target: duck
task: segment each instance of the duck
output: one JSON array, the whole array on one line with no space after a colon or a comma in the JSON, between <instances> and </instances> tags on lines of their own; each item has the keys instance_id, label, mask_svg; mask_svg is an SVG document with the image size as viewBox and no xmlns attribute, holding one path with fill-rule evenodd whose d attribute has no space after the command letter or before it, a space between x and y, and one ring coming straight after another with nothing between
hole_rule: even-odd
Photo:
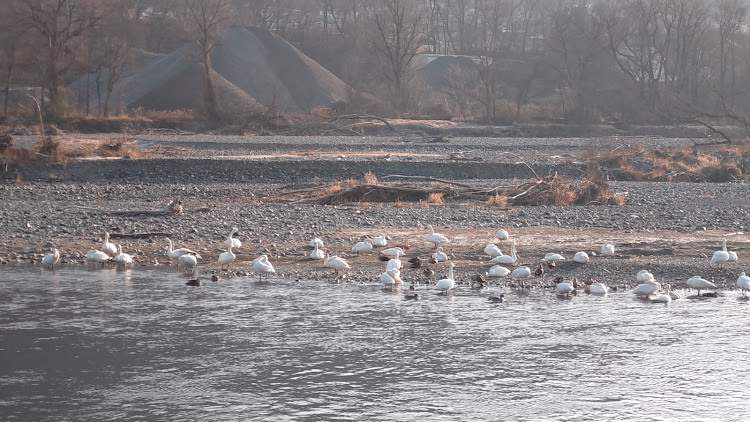
<instances>
[{"instance_id":1,"label":"duck","mask_svg":"<svg viewBox=\"0 0 750 422\"><path fill-rule=\"evenodd\" d=\"M746 276L744 272L741 272L737 280L737 286L741 289L743 298L744 296L745 298L748 290L749 292L750 288L750 277Z\"/></svg>"},{"instance_id":2,"label":"duck","mask_svg":"<svg viewBox=\"0 0 750 422\"><path fill-rule=\"evenodd\" d=\"M373 246L378 247L383 247L387 245L387 243L388 237L384 234L379 235L381 236L375 236L373 239Z\"/></svg>"},{"instance_id":3,"label":"duck","mask_svg":"<svg viewBox=\"0 0 750 422\"><path fill-rule=\"evenodd\" d=\"M438 262L446 262L448 261L448 257L446 253L444 253L442 247L438 246L437 250L436 252L432 254L432 259L433 258Z\"/></svg>"},{"instance_id":4,"label":"duck","mask_svg":"<svg viewBox=\"0 0 750 422\"><path fill-rule=\"evenodd\" d=\"M455 286L455 282L454 278L453 269L455 265L454 263L449 263L449 274L447 278L441 279L437 281L433 287L433 290L440 290L442 294L447 294L449 290L453 289Z\"/></svg>"},{"instance_id":5,"label":"duck","mask_svg":"<svg viewBox=\"0 0 750 422\"><path fill-rule=\"evenodd\" d=\"M646 270L640 270L637 274L636 281L640 283L653 282L655 279L653 275L653 274Z\"/></svg>"},{"instance_id":6,"label":"duck","mask_svg":"<svg viewBox=\"0 0 750 422\"><path fill-rule=\"evenodd\" d=\"M556 267L556 262L554 261L548 261L547 266L549 270L554 270Z\"/></svg>"},{"instance_id":7,"label":"duck","mask_svg":"<svg viewBox=\"0 0 750 422\"><path fill-rule=\"evenodd\" d=\"M651 301L653 303L669 303L673 300L670 294L670 290L671 286L668 284L664 287L666 288L666 292L658 295L652 298Z\"/></svg>"},{"instance_id":8,"label":"duck","mask_svg":"<svg viewBox=\"0 0 750 422\"><path fill-rule=\"evenodd\" d=\"M405 298L411 300L417 300L420 298L419 294L415 292L410 290L405 293Z\"/></svg>"},{"instance_id":9,"label":"duck","mask_svg":"<svg viewBox=\"0 0 750 422\"><path fill-rule=\"evenodd\" d=\"M58 263L60 258L60 254L58 249L54 247L53 252L53 253L45 255L42 260L42 264L46 267L48 267L52 269L54 269L54 265Z\"/></svg>"},{"instance_id":10,"label":"duck","mask_svg":"<svg viewBox=\"0 0 750 422\"><path fill-rule=\"evenodd\" d=\"M197 265L197 259L196 255L192 254L186 254L178 257L178 262L177 269L181 266L184 268L186 274L189 272L194 273Z\"/></svg>"},{"instance_id":11,"label":"duck","mask_svg":"<svg viewBox=\"0 0 750 422\"><path fill-rule=\"evenodd\" d=\"M480 273L476 273L478 274L474 274L471 278L472 282L471 287L474 288L481 289L485 287L486 280L484 275Z\"/></svg>"},{"instance_id":12,"label":"duck","mask_svg":"<svg viewBox=\"0 0 750 422\"><path fill-rule=\"evenodd\" d=\"M534 275L535 274L536 277L541 277L544 273L544 269L542 264L538 264L540 265L536 268Z\"/></svg>"},{"instance_id":13,"label":"duck","mask_svg":"<svg viewBox=\"0 0 750 422\"><path fill-rule=\"evenodd\" d=\"M499 247L494 244L488 244L483 250L485 254L491 256L489 257L494 257L503 255L502 251L499 248Z\"/></svg>"},{"instance_id":14,"label":"duck","mask_svg":"<svg viewBox=\"0 0 750 422\"><path fill-rule=\"evenodd\" d=\"M187 254L191 254L195 255L199 260L202 257L196 252L190 249L186 248L174 249L173 251L173 246L172 242L169 238L165 238L168 244L167 255L170 259L177 259L181 256Z\"/></svg>"},{"instance_id":15,"label":"duck","mask_svg":"<svg viewBox=\"0 0 750 422\"><path fill-rule=\"evenodd\" d=\"M519 279L523 279L527 278L531 276L531 269L527 266L520 266L512 271L511 273L511 277L514 278Z\"/></svg>"},{"instance_id":16,"label":"duck","mask_svg":"<svg viewBox=\"0 0 750 422\"><path fill-rule=\"evenodd\" d=\"M556 294L561 295L565 295L563 296L568 297L570 293L574 291L574 280L564 280L562 281L556 285Z\"/></svg>"},{"instance_id":17,"label":"duck","mask_svg":"<svg viewBox=\"0 0 750 422\"><path fill-rule=\"evenodd\" d=\"M187 280L186 285L195 287L199 287L201 284L200 280L196 278L196 279Z\"/></svg>"},{"instance_id":18,"label":"duck","mask_svg":"<svg viewBox=\"0 0 750 422\"><path fill-rule=\"evenodd\" d=\"M397 256L405 256L405 250L400 247L392 247L381 251L381 255L391 258Z\"/></svg>"},{"instance_id":19,"label":"duck","mask_svg":"<svg viewBox=\"0 0 750 422\"><path fill-rule=\"evenodd\" d=\"M236 249L241 248L242 244L240 240L233 237L235 234L239 232L239 228L232 228L225 242L225 245L229 246L231 244L232 248Z\"/></svg>"},{"instance_id":20,"label":"duck","mask_svg":"<svg viewBox=\"0 0 750 422\"><path fill-rule=\"evenodd\" d=\"M726 249L726 240L724 237L722 240L722 249L714 252L710 261L709 265L717 264L721 267L724 263L729 261L730 259L729 255Z\"/></svg>"},{"instance_id":21,"label":"duck","mask_svg":"<svg viewBox=\"0 0 750 422\"><path fill-rule=\"evenodd\" d=\"M608 288L605 284L600 282L595 282L597 283L592 283L588 288L590 293L593 294L598 294L600 295L607 294L609 289Z\"/></svg>"},{"instance_id":22,"label":"duck","mask_svg":"<svg viewBox=\"0 0 750 422\"><path fill-rule=\"evenodd\" d=\"M504 302L504 293L503 295L502 293L497 296L491 295L488 300L491 302L499 303Z\"/></svg>"},{"instance_id":23,"label":"duck","mask_svg":"<svg viewBox=\"0 0 750 422\"><path fill-rule=\"evenodd\" d=\"M333 268L335 271L336 275L338 275L338 271L341 270L349 269L350 267L347 261L343 258L336 256L331 256L327 251L326 256L324 263L324 267Z\"/></svg>"},{"instance_id":24,"label":"duck","mask_svg":"<svg viewBox=\"0 0 750 422\"><path fill-rule=\"evenodd\" d=\"M493 258L490 262L497 264L513 264L517 261L516 246L515 241L511 241L510 246L510 255L500 255Z\"/></svg>"},{"instance_id":25,"label":"duck","mask_svg":"<svg viewBox=\"0 0 750 422\"><path fill-rule=\"evenodd\" d=\"M698 291L698 296L701 296L700 290L716 289L716 285L713 282L703 279L699 276L693 276L687 280L687 286ZM703 295L706 296L706 294Z\"/></svg>"},{"instance_id":26,"label":"duck","mask_svg":"<svg viewBox=\"0 0 750 422\"><path fill-rule=\"evenodd\" d=\"M446 243L450 243L449 239L443 235L438 233L435 233L433 227L430 225L427 226L431 233L426 234L425 237L429 242L434 244L436 248L441 244Z\"/></svg>"},{"instance_id":27,"label":"duck","mask_svg":"<svg viewBox=\"0 0 750 422\"><path fill-rule=\"evenodd\" d=\"M253 261L253 271L259 274L259 280L262 280L262 276L265 275L267 281L270 274L272 274L276 272L272 264L270 263L267 255L263 254Z\"/></svg>"},{"instance_id":28,"label":"duck","mask_svg":"<svg viewBox=\"0 0 750 422\"><path fill-rule=\"evenodd\" d=\"M228 269L230 264L235 260L236 256L232 251L232 245L229 245L226 252L221 253L218 258L218 262L221 264L221 268L223 271L226 264L226 269Z\"/></svg>"},{"instance_id":29,"label":"duck","mask_svg":"<svg viewBox=\"0 0 750 422\"><path fill-rule=\"evenodd\" d=\"M498 265L494 265L489 269L488 276L491 277L504 277L510 274L511 272L510 270L502 266Z\"/></svg>"},{"instance_id":30,"label":"duck","mask_svg":"<svg viewBox=\"0 0 750 422\"><path fill-rule=\"evenodd\" d=\"M424 271L423 269L423 276L428 279L431 279L435 274L433 270L428 267L425 267Z\"/></svg>"},{"instance_id":31,"label":"duck","mask_svg":"<svg viewBox=\"0 0 750 422\"><path fill-rule=\"evenodd\" d=\"M133 259L130 255L126 253L122 253L121 245L117 243L116 249L117 247L117 253L114 257L113 259L117 264L118 265L123 265L121 266L129 265L133 263Z\"/></svg>"},{"instance_id":32,"label":"duck","mask_svg":"<svg viewBox=\"0 0 750 422\"><path fill-rule=\"evenodd\" d=\"M323 241L319 238L317 237L312 238L309 243L310 247L317 247L322 249L324 246Z\"/></svg>"},{"instance_id":33,"label":"duck","mask_svg":"<svg viewBox=\"0 0 750 422\"><path fill-rule=\"evenodd\" d=\"M637 286L633 289L633 293L638 296L648 297L656 292L661 289L661 284L657 282L652 280L643 282Z\"/></svg>"},{"instance_id":34,"label":"duck","mask_svg":"<svg viewBox=\"0 0 750 422\"><path fill-rule=\"evenodd\" d=\"M509 233L507 230L503 229L499 229L496 233L497 238L502 241L508 240L509 238Z\"/></svg>"},{"instance_id":35,"label":"duck","mask_svg":"<svg viewBox=\"0 0 750 422\"><path fill-rule=\"evenodd\" d=\"M86 258L87 260L94 263L101 263L103 267L105 265L103 264L111 259L109 255L102 251L96 250L92 250L86 253Z\"/></svg>"},{"instance_id":36,"label":"duck","mask_svg":"<svg viewBox=\"0 0 750 422\"><path fill-rule=\"evenodd\" d=\"M565 260L565 256L564 258L562 255L555 253L547 253L544 258L544 261L560 261Z\"/></svg>"},{"instance_id":37,"label":"duck","mask_svg":"<svg viewBox=\"0 0 750 422\"><path fill-rule=\"evenodd\" d=\"M368 252L372 251L373 247L373 242L369 239L364 240L366 241L362 241L355 244L352 249L354 251L359 255L360 255L360 253Z\"/></svg>"},{"instance_id":38,"label":"duck","mask_svg":"<svg viewBox=\"0 0 750 422\"><path fill-rule=\"evenodd\" d=\"M115 244L109 242L109 240L110 236L108 232L105 232L104 239L104 241L100 249L103 252L110 256L117 254L117 248Z\"/></svg>"},{"instance_id":39,"label":"duck","mask_svg":"<svg viewBox=\"0 0 750 422\"><path fill-rule=\"evenodd\" d=\"M418 257L414 257L408 260L408 261L410 264L410 268L416 269L420 269L422 265L422 260Z\"/></svg>"},{"instance_id":40,"label":"duck","mask_svg":"<svg viewBox=\"0 0 750 422\"><path fill-rule=\"evenodd\" d=\"M610 243L606 243L602 245L601 250L601 255L604 256L614 256L615 252L615 246Z\"/></svg>"},{"instance_id":41,"label":"duck","mask_svg":"<svg viewBox=\"0 0 750 422\"><path fill-rule=\"evenodd\" d=\"M325 259L325 252L320 249L319 248L317 244L314 247L313 251L311 251L310 256L309 254L310 259L317 260L321 260Z\"/></svg>"},{"instance_id":42,"label":"duck","mask_svg":"<svg viewBox=\"0 0 750 422\"><path fill-rule=\"evenodd\" d=\"M582 251L579 251L574 255L573 260L578 263L584 264L589 263L590 259L587 253Z\"/></svg>"}]
</instances>

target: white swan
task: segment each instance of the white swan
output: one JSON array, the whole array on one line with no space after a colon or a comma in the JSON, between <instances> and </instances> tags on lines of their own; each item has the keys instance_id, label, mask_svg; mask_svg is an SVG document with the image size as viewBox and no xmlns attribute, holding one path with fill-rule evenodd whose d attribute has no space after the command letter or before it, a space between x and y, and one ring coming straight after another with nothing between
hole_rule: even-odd
<instances>
[{"instance_id":1,"label":"white swan","mask_svg":"<svg viewBox=\"0 0 750 422\"><path fill-rule=\"evenodd\" d=\"M722 240L722 250L716 251L714 252L710 261L710 265L717 264L721 266L726 262L730 260L729 254L726 249L726 240L724 237Z\"/></svg>"},{"instance_id":2,"label":"white swan","mask_svg":"<svg viewBox=\"0 0 750 422\"><path fill-rule=\"evenodd\" d=\"M640 284L633 289L633 293L638 296L648 297L655 293L661 288L661 284L652 280L653 281L647 281Z\"/></svg>"},{"instance_id":3,"label":"white swan","mask_svg":"<svg viewBox=\"0 0 750 422\"><path fill-rule=\"evenodd\" d=\"M92 250L86 253L86 258L89 262L100 263L104 266L104 263L112 259L107 254L102 251Z\"/></svg>"},{"instance_id":4,"label":"white swan","mask_svg":"<svg viewBox=\"0 0 750 422\"><path fill-rule=\"evenodd\" d=\"M521 266L515 269L514 269L511 275L512 278L521 279L527 278L531 276L531 269L527 266Z\"/></svg>"},{"instance_id":5,"label":"white swan","mask_svg":"<svg viewBox=\"0 0 750 422\"><path fill-rule=\"evenodd\" d=\"M54 265L59 262L60 256L59 251L57 248L53 248L53 253L45 255L42 260L42 264L46 267L50 267L50 268L54 269Z\"/></svg>"},{"instance_id":6,"label":"white swan","mask_svg":"<svg viewBox=\"0 0 750 422\"><path fill-rule=\"evenodd\" d=\"M368 239L365 240L357 243L353 246L352 251L355 251L358 255L361 253L368 252L372 251L373 247L373 245L372 240Z\"/></svg>"},{"instance_id":7,"label":"white swan","mask_svg":"<svg viewBox=\"0 0 750 422\"><path fill-rule=\"evenodd\" d=\"M272 274L276 272L273 266L269 261L267 255L264 254L259 257L253 261L253 270L259 274L259 280L262 280L262 276L265 275L267 281L270 274Z\"/></svg>"},{"instance_id":8,"label":"white swan","mask_svg":"<svg viewBox=\"0 0 750 422\"><path fill-rule=\"evenodd\" d=\"M240 248L242 244L240 240L233 237L239 230L238 228L232 228L225 242L224 242L228 247L231 243L232 248L236 249Z\"/></svg>"},{"instance_id":9,"label":"white swan","mask_svg":"<svg viewBox=\"0 0 750 422\"><path fill-rule=\"evenodd\" d=\"M173 246L172 242L169 238L165 238L168 243L167 256L171 259L177 259L181 256L187 254L194 254L199 260L202 257L196 252L190 249L186 248L174 249L173 251Z\"/></svg>"},{"instance_id":10,"label":"white swan","mask_svg":"<svg viewBox=\"0 0 750 422\"><path fill-rule=\"evenodd\" d=\"M544 261L558 261L565 260L565 256L564 258L562 255L555 253L547 253L544 258Z\"/></svg>"},{"instance_id":11,"label":"white swan","mask_svg":"<svg viewBox=\"0 0 750 422\"><path fill-rule=\"evenodd\" d=\"M221 269L224 270L225 264L228 270L230 264L235 260L236 256L232 251L232 245L229 245L226 252L221 253L218 258L218 261L221 265Z\"/></svg>"},{"instance_id":12,"label":"white swan","mask_svg":"<svg viewBox=\"0 0 750 422\"><path fill-rule=\"evenodd\" d=\"M507 230L501 229L496 232L496 234L497 238L502 241L510 239L509 238L509 233Z\"/></svg>"},{"instance_id":13,"label":"white swan","mask_svg":"<svg viewBox=\"0 0 750 422\"><path fill-rule=\"evenodd\" d=\"M743 298L748 293L746 292L750 290L750 277L746 276L744 272L741 272L737 280L737 284L738 286L742 291Z\"/></svg>"},{"instance_id":14,"label":"white swan","mask_svg":"<svg viewBox=\"0 0 750 422\"><path fill-rule=\"evenodd\" d=\"M187 272L195 273L195 269L197 265L197 259L196 255L190 254L186 254L179 257L177 267L179 269L181 265L185 270L185 274L189 273Z\"/></svg>"},{"instance_id":15,"label":"white swan","mask_svg":"<svg viewBox=\"0 0 750 422\"><path fill-rule=\"evenodd\" d=\"M432 254L432 259L433 258L438 262L446 262L448 261L448 257L446 253L444 252L443 251L442 247L438 247L437 251L436 252Z\"/></svg>"},{"instance_id":16,"label":"white swan","mask_svg":"<svg viewBox=\"0 0 750 422\"><path fill-rule=\"evenodd\" d=\"M510 255L501 255L497 256L490 261L497 264L513 264L517 261L516 246L515 241L511 241L510 246Z\"/></svg>"},{"instance_id":17,"label":"white swan","mask_svg":"<svg viewBox=\"0 0 750 422\"><path fill-rule=\"evenodd\" d=\"M393 287L396 283L395 279L392 276L390 271L388 270L387 270L381 274L379 278L379 281L384 284L384 288L388 288L393 289Z\"/></svg>"},{"instance_id":18,"label":"white swan","mask_svg":"<svg viewBox=\"0 0 750 422\"><path fill-rule=\"evenodd\" d=\"M654 278L653 274L646 270L640 270L637 274L636 281L640 283L653 282L654 282L655 278Z\"/></svg>"},{"instance_id":19,"label":"white swan","mask_svg":"<svg viewBox=\"0 0 750 422\"><path fill-rule=\"evenodd\" d=\"M373 246L378 247L383 247L387 245L387 237L384 233L379 236L375 236L373 239Z\"/></svg>"},{"instance_id":20,"label":"white swan","mask_svg":"<svg viewBox=\"0 0 750 422\"><path fill-rule=\"evenodd\" d=\"M493 244L488 244L483 250L485 254L494 257L503 255L502 251L500 249L497 245Z\"/></svg>"},{"instance_id":21,"label":"white swan","mask_svg":"<svg viewBox=\"0 0 750 422\"><path fill-rule=\"evenodd\" d=\"M450 243L449 239L443 235L438 233L435 233L432 226L428 224L428 228L430 231L430 233L425 235L425 238L431 243L433 243L436 247L441 244L444 243Z\"/></svg>"},{"instance_id":22,"label":"white swan","mask_svg":"<svg viewBox=\"0 0 750 422\"><path fill-rule=\"evenodd\" d=\"M579 251L574 255L573 260L578 263L584 264L589 263L590 259L587 253L582 251Z\"/></svg>"},{"instance_id":23,"label":"white swan","mask_svg":"<svg viewBox=\"0 0 750 422\"><path fill-rule=\"evenodd\" d=\"M727 250L726 243L725 239L723 239L722 246L722 251L727 252L728 260L726 261L731 262L736 262L738 259L736 252Z\"/></svg>"},{"instance_id":24,"label":"white swan","mask_svg":"<svg viewBox=\"0 0 750 422\"><path fill-rule=\"evenodd\" d=\"M392 247L381 251L382 256L393 257L403 256L406 254L405 253L403 249L399 247Z\"/></svg>"},{"instance_id":25,"label":"white swan","mask_svg":"<svg viewBox=\"0 0 750 422\"><path fill-rule=\"evenodd\" d=\"M113 245L115 244L109 242L109 238L110 236L108 232L105 232L104 241L100 249L103 252L110 256L116 255L117 251L116 245Z\"/></svg>"},{"instance_id":26,"label":"white swan","mask_svg":"<svg viewBox=\"0 0 750 422\"><path fill-rule=\"evenodd\" d=\"M321 260L325 259L325 255L324 251L320 250L316 244L314 247L313 251L310 253L309 257L314 260Z\"/></svg>"},{"instance_id":27,"label":"white swan","mask_svg":"<svg viewBox=\"0 0 750 422\"><path fill-rule=\"evenodd\" d=\"M504 277L511 273L512 272L508 269L499 265L495 265L489 269L488 276L493 277Z\"/></svg>"},{"instance_id":28,"label":"white swan","mask_svg":"<svg viewBox=\"0 0 750 422\"><path fill-rule=\"evenodd\" d=\"M309 243L310 247L314 247L323 248L323 241L320 239L316 237L309 241Z\"/></svg>"},{"instance_id":29,"label":"white swan","mask_svg":"<svg viewBox=\"0 0 750 422\"><path fill-rule=\"evenodd\" d=\"M672 300L677 300L681 298L680 294L676 293L675 291L669 290L669 296L670 296Z\"/></svg>"},{"instance_id":30,"label":"white swan","mask_svg":"<svg viewBox=\"0 0 750 422\"><path fill-rule=\"evenodd\" d=\"M652 298L651 301L653 303L670 303L672 300L670 293L671 286L668 284L664 287L666 287L666 292L658 295Z\"/></svg>"},{"instance_id":31,"label":"white swan","mask_svg":"<svg viewBox=\"0 0 750 422\"><path fill-rule=\"evenodd\" d=\"M573 282L573 280L563 280L563 281L557 284L556 287L556 293L559 295L569 296L570 293L574 291Z\"/></svg>"},{"instance_id":32,"label":"white swan","mask_svg":"<svg viewBox=\"0 0 750 422\"><path fill-rule=\"evenodd\" d=\"M609 289L608 288L604 283L599 282L595 283L594 283L589 286L589 292L592 294L596 294L600 295L607 294Z\"/></svg>"},{"instance_id":33,"label":"white swan","mask_svg":"<svg viewBox=\"0 0 750 422\"><path fill-rule=\"evenodd\" d=\"M454 278L453 269L455 265L454 263L449 263L449 273L448 278L438 280L435 284L432 289L441 291L441 293L447 294L447 292L455 287L455 282Z\"/></svg>"},{"instance_id":34,"label":"white swan","mask_svg":"<svg viewBox=\"0 0 750 422\"><path fill-rule=\"evenodd\" d=\"M613 244L607 243L603 245L602 246L601 251L601 255L604 256L614 256L615 252L615 247Z\"/></svg>"},{"instance_id":35,"label":"white swan","mask_svg":"<svg viewBox=\"0 0 750 422\"><path fill-rule=\"evenodd\" d=\"M117 253L114 257L113 259L116 263L118 265L124 265L122 266L128 265L133 263L133 259L130 255L126 253L122 253L121 245L119 244L115 247L117 247Z\"/></svg>"},{"instance_id":36,"label":"white swan","mask_svg":"<svg viewBox=\"0 0 750 422\"><path fill-rule=\"evenodd\" d=\"M338 276L338 270L350 269L350 267L346 260L337 256L329 256L328 251L326 257L324 261L324 267L333 268Z\"/></svg>"},{"instance_id":37,"label":"white swan","mask_svg":"<svg viewBox=\"0 0 750 422\"><path fill-rule=\"evenodd\" d=\"M694 276L687 280L687 286L698 291L698 296L700 296L700 290L712 289L716 289L716 285L708 280L703 279L699 276Z\"/></svg>"},{"instance_id":38,"label":"white swan","mask_svg":"<svg viewBox=\"0 0 750 422\"><path fill-rule=\"evenodd\" d=\"M397 269L395 270L400 270L402 267L402 263L398 256L398 255L394 258L390 259L387 263L386 270Z\"/></svg>"}]
</instances>

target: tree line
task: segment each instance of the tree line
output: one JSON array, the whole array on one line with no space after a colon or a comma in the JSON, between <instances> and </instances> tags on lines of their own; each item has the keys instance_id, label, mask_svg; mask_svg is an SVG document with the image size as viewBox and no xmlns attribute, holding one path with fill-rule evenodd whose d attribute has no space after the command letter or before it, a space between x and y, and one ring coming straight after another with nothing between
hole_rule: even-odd
<instances>
[{"instance_id":1,"label":"tree line","mask_svg":"<svg viewBox=\"0 0 750 422\"><path fill-rule=\"evenodd\" d=\"M423 113L424 106L413 58L420 53L470 56L476 67L467 74L456 68L440 90L441 97L456 114L490 122L523 120L522 110L534 104L545 104L548 118L576 124L587 124L609 119L629 123L666 123L679 119L726 118L740 119L750 107L750 40L748 36L748 6L745 0L200 0L4 0L0 4L0 76L4 93L12 86L42 87L45 113L56 117L70 112L109 115L114 107L106 98L96 110L72 109L65 100L65 85L83 76L91 77L107 96L115 87L134 48L166 54L187 41L196 44L207 76L211 71L210 54L227 25L256 26L274 31L357 90L375 93L393 113ZM219 112L218 99L208 94L206 110ZM9 106L6 94L1 115L6 118ZM206 92L213 93L210 77L205 77Z\"/></svg>"}]
</instances>

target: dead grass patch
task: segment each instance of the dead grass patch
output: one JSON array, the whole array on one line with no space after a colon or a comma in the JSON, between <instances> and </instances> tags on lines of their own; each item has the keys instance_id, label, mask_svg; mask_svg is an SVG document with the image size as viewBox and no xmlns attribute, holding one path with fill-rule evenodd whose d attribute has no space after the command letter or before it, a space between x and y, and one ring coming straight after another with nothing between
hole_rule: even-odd
<instances>
[{"instance_id":1,"label":"dead grass patch","mask_svg":"<svg viewBox=\"0 0 750 422\"><path fill-rule=\"evenodd\" d=\"M27 148L12 146L2 151L0 155L14 162L46 161L53 162L66 162L71 159L80 158L93 158L97 157L106 158L118 157L127 158L139 158L152 155L141 148L130 144L128 140L117 140L107 139L103 140L68 138L49 138L38 141Z\"/></svg>"}]
</instances>

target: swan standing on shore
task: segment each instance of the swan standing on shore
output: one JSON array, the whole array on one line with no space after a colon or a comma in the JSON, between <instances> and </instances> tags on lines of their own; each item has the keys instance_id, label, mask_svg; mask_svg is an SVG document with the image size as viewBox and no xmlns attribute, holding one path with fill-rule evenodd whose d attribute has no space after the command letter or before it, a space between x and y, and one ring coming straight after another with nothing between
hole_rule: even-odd
<instances>
[{"instance_id":1,"label":"swan standing on shore","mask_svg":"<svg viewBox=\"0 0 750 422\"><path fill-rule=\"evenodd\" d=\"M242 244L240 240L233 237L239 230L238 228L232 228L225 242L226 247L227 246L232 246L232 248L236 249L240 248Z\"/></svg>"},{"instance_id":2,"label":"swan standing on shore","mask_svg":"<svg viewBox=\"0 0 750 422\"><path fill-rule=\"evenodd\" d=\"M265 274L267 282L270 274L272 274L276 272L273 266L269 261L267 255L264 254L259 257L253 261L253 270L259 274L259 282L262 278Z\"/></svg>"},{"instance_id":3,"label":"swan standing on shore","mask_svg":"<svg viewBox=\"0 0 750 422\"><path fill-rule=\"evenodd\" d=\"M607 243L603 245L602 246L601 251L601 255L604 256L614 256L615 252L615 247L613 244Z\"/></svg>"},{"instance_id":4,"label":"swan standing on shore","mask_svg":"<svg viewBox=\"0 0 750 422\"><path fill-rule=\"evenodd\" d=\"M573 280L563 280L563 281L557 284L556 287L556 294L559 295L563 295L566 297L568 297L570 293L574 291Z\"/></svg>"},{"instance_id":5,"label":"swan standing on shore","mask_svg":"<svg viewBox=\"0 0 750 422\"><path fill-rule=\"evenodd\" d=\"M131 256L130 255L126 253L122 253L121 245L119 243L116 247L117 249L117 253L114 257L113 259L119 267L119 265L123 265L122 266L133 264L133 260Z\"/></svg>"},{"instance_id":6,"label":"swan standing on shore","mask_svg":"<svg viewBox=\"0 0 750 422\"><path fill-rule=\"evenodd\" d=\"M709 265L718 264L721 268L724 263L730 260L729 254L726 248L726 238L722 238L722 249L714 252L710 261Z\"/></svg>"},{"instance_id":7,"label":"swan standing on shore","mask_svg":"<svg viewBox=\"0 0 750 422\"><path fill-rule=\"evenodd\" d=\"M701 296L700 291L710 289L716 289L716 285L708 280L703 279L699 276L694 276L687 280L687 286L698 291L698 296Z\"/></svg>"},{"instance_id":8,"label":"swan standing on shore","mask_svg":"<svg viewBox=\"0 0 750 422\"><path fill-rule=\"evenodd\" d=\"M178 271L181 265L184 269L186 274L189 272L195 274L195 269L197 265L197 259L196 255L192 254L184 254L178 258L177 269L178 267Z\"/></svg>"},{"instance_id":9,"label":"swan standing on shore","mask_svg":"<svg viewBox=\"0 0 750 422\"><path fill-rule=\"evenodd\" d=\"M314 260L321 260L325 259L325 253L321 250L319 249L317 243L314 247L313 251L310 253L309 257Z\"/></svg>"},{"instance_id":10,"label":"swan standing on shore","mask_svg":"<svg viewBox=\"0 0 750 422\"><path fill-rule=\"evenodd\" d=\"M432 254L432 258L433 258L438 262L446 262L448 261L448 257L446 253L442 251L444 250L439 245L436 252Z\"/></svg>"},{"instance_id":11,"label":"swan standing on shore","mask_svg":"<svg viewBox=\"0 0 750 422\"><path fill-rule=\"evenodd\" d=\"M346 260L337 256L329 256L329 253L327 251L327 256L324 261L324 267L333 268L338 277L339 270L349 269L350 267Z\"/></svg>"},{"instance_id":12,"label":"swan standing on shore","mask_svg":"<svg viewBox=\"0 0 750 422\"><path fill-rule=\"evenodd\" d=\"M111 259L107 254L102 251L96 250L92 250L86 253L86 258L87 260L94 263L101 263L103 268L105 263Z\"/></svg>"},{"instance_id":13,"label":"swan standing on shore","mask_svg":"<svg viewBox=\"0 0 750 422\"><path fill-rule=\"evenodd\" d=\"M573 260L578 263L584 264L589 263L590 259L587 253L582 251L578 252L574 255Z\"/></svg>"},{"instance_id":14,"label":"swan standing on shore","mask_svg":"<svg viewBox=\"0 0 750 422\"><path fill-rule=\"evenodd\" d=\"M493 244L488 244L483 250L485 254L491 256L489 257L494 257L503 255L502 251L501 251L497 245Z\"/></svg>"},{"instance_id":15,"label":"swan standing on shore","mask_svg":"<svg viewBox=\"0 0 750 422\"><path fill-rule=\"evenodd\" d=\"M737 280L737 286L741 289L743 297L745 297L747 293L750 289L750 277L746 276L746 275L743 271L739 276Z\"/></svg>"},{"instance_id":16,"label":"swan standing on shore","mask_svg":"<svg viewBox=\"0 0 750 422\"><path fill-rule=\"evenodd\" d=\"M455 265L454 263L449 263L449 274L447 278L438 280L435 284L432 289L435 290L440 290L442 294L447 294L449 290L453 289L455 286L455 282L454 278L453 269Z\"/></svg>"},{"instance_id":17,"label":"swan standing on shore","mask_svg":"<svg viewBox=\"0 0 750 422\"><path fill-rule=\"evenodd\" d=\"M431 233L425 235L425 237L429 242L434 244L436 248L441 244L446 243L450 243L449 239L443 235L438 233L435 233L433 227L430 225L427 226Z\"/></svg>"},{"instance_id":18,"label":"swan standing on shore","mask_svg":"<svg viewBox=\"0 0 750 422\"><path fill-rule=\"evenodd\" d=\"M378 247L383 247L387 245L387 243L388 237L384 234L379 235L381 236L377 236L373 238L373 246Z\"/></svg>"},{"instance_id":19,"label":"swan standing on shore","mask_svg":"<svg viewBox=\"0 0 750 422\"><path fill-rule=\"evenodd\" d=\"M727 253L728 258L727 262L736 262L738 259L736 252L730 251L727 250L726 243L725 239L723 239L722 246L722 250Z\"/></svg>"},{"instance_id":20,"label":"swan standing on shore","mask_svg":"<svg viewBox=\"0 0 750 422\"><path fill-rule=\"evenodd\" d=\"M226 269L229 269L229 265L236 259L236 255L232 251L232 245L227 246L227 251L220 254L218 260L221 265L221 268L223 271L226 264Z\"/></svg>"},{"instance_id":21,"label":"swan standing on shore","mask_svg":"<svg viewBox=\"0 0 750 422\"><path fill-rule=\"evenodd\" d=\"M110 256L117 254L117 248L114 244L109 242L109 240L110 236L108 232L105 232L104 239L104 241L100 249L103 252Z\"/></svg>"},{"instance_id":22,"label":"swan standing on shore","mask_svg":"<svg viewBox=\"0 0 750 422\"><path fill-rule=\"evenodd\" d=\"M42 264L46 267L51 267L49 268L54 269L54 265L59 262L60 256L59 251L57 248L53 248L53 253L45 255L42 260Z\"/></svg>"},{"instance_id":23,"label":"swan standing on shore","mask_svg":"<svg viewBox=\"0 0 750 422\"><path fill-rule=\"evenodd\" d=\"M500 255L493 258L491 262L498 264L513 264L517 261L516 246L515 241L511 241L510 246L510 255Z\"/></svg>"},{"instance_id":24,"label":"swan standing on shore","mask_svg":"<svg viewBox=\"0 0 750 422\"><path fill-rule=\"evenodd\" d=\"M499 265L495 265L489 269L488 276L491 277L504 277L511 273L512 272L508 269Z\"/></svg>"},{"instance_id":25,"label":"swan standing on shore","mask_svg":"<svg viewBox=\"0 0 750 422\"><path fill-rule=\"evenodd\" d=\"M171 259L177 259L181 256L187 254L191 254L196 255L197 259L201 259L201 256L196 252L190 249L186 248L174 249L173 251L173 246L172 242L169 238L165 238L168 244L167 255Z\"/></svg>"},{"instance_id":26,"label":"swan standing on shore","mask_svg":"<svg viewBox=\"0 0 750 422\"><path fill-rule=\"evenodd\" d=\"M509 238L509 233L507 230L501 229L496 232L496 234L497 238L502 241L508 240Z\"/></svg>"},{"instance_id":27,"label":"swan standing on shore","mask_svg":"<svg viewBox=\"0 0 750 422\"><path fill-rule=\"evenodd\" d=\"M531 271L530 267L526 266L521 266L515 269L514 269L511 275L512 278L521 279L529 278L531 275Z\"/></svg>"}]
</instances>

